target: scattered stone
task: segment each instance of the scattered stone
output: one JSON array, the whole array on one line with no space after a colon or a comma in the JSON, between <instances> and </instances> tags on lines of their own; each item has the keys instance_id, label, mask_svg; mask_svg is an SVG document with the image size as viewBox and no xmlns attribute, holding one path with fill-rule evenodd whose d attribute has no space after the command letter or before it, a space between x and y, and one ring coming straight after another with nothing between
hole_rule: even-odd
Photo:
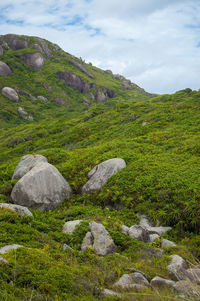
<instances>
[{"instance_id":1,"label":"scattered stone","mask_svg":"<svg viewBox=\"0 0 200 301\"><path fill-rule=\"evenodd\" d=\"M104 71L106 74L113 75L112 71L110 70L106 70Z\"/></svg>"},{"instance_id":2,"label":"scattered stone","mask_svg":"<svg viewBox=\"0 0 200 301\"><path fill-rule=\"evenodd\" d=\"M11 194L11 199L13 203L24 206L34 209L38 209L42 211L54 209L66 199L70 198L72 194L72 190L68 183L54 166L46 162L41 162L34 167L19 180L14 187Z\"/></svg>"},{"instance_id":3,"label":"scattered stone","mask_svg":"<svg viewBox=\"0 0 200 301\"><path fill-rule=\"evenodd\" d=\"M26 155L21 158L13 174L12 179L12 180L15 179L19 180L21 178L34 167L39 163L44 162L48 162L47 158L41 155L37 154L34 155L30 154L28 155Z\"/></svg>"},{"instance_id":4,"label":"scattered stone","mask_svg":"<svg viewBox=\"0 0 200 301\"><path fill-rule=\"evenodd\" d=\"M176 244L175 243L171 241L166 239L162 239L161 246L161 247L165 249L165 248L176 247Z\"/></svg>"},{"instance_id":5,"label":"scattered stone","mask_svg":"<svg viewBox=\"0 0 200 301\"><path fill-rule=\"evenodd\" d=\"M95 98L97 102L105 102L107 99L107 97L104 93L104 92L98 89L97 88Z\"/></svg>"},{"instance_id":6,"label":"scattered stone","mask_svg":"<svg viewBox=\"0 0 200 301\"><path fill-rule=\"evenodd\" d=\"M129 289L144 290L145 288L145 286L137 283L135 282L135 278L131 275L127 274L123 274L125 275L122 275L118 281L112 286L117 287L121 287L123 289Z\"/></svg>"},{"instance_id":7,"label":"scattered stone","mask_svg":"<svg viewBox=\"0 0 200 301\"><path fill-rule=\"evenodd\" d=\"M4 264L8 264L9 262L7 260L0 256L0 262Z\"/></svg>"},{"instance_id":8,"label":"scattered stone","mask_svg":"<svg viewBox=\"0 0 200 301\"><path fill-rule=\"evenodd\" d=\"M0 208L4 208L9 209L18 213L24 216L24 215L29 216L33 216L33 215L28 208L27 208L23 206L11 204L5 203L1 203L0 206Z\"/></svg>"},{"instance_id":9,"label":"scattered stone","mask_svg":"<svg viewBox=\"0 0 200 301\"><path fill-rule=\"evenodd\" d=\"M63 250L69 250L73 251L73 249L69 246L66 244L63 245Z\"/></svg>"},{"instance_id":10,"label":"scattered stone","mask_svg":"<svg viewBox=\"0 0 200 301\"><path fill-rule=\"evenodd\" d=\"M198 269L187 269L186 271L186 275L188 279L189 277L189 280L200 285L200 268L196 268Z\"/></svg>"},{"instance_id":11,"label":"scattered stone","mask_svg":"<svg viewBox=\"0 0 200 301\"><path fill-rule=\"evenodd\" d=\"M68 104L66 104L64 100L62 100L64 99L60 97L56 97L55 99L54 97L54 100L57 104L65 107L68 108Z\"/></svg>"},{"instance_id":12,"label":"scattered stone","mask_svg":"<svg viewBox=\"0 0 200 301\"><path fill-rule=\"evenodd\" d=\"M187 265L188 267L187 263L181 256L177 255L171 255L170 258L171 258L171 262L170 263L167 267L167 269L169 273L173 278L175 280L180 280L184 278L186 273Z\"/></svg>"},{"instance_id":13,"label":"scattered stone","mask_svg":"<svg viewBox=\"0 0 200 301\"><path fill-rule=\"evenodd\" d=\"M88 71L87 71L84 65L80 63L73 60L69 61L70 63L77 67L80 71L84 73L89 77L93 79L96 78Z\"/></svg>"},{"instance_id":14,"label":"scattered stone","mask_svg":"<svg viewBox=\"0 0 200 301\"><path fill-rule=\"evenodd\" d=\"M3 49L1 45L0 46L0 55L3 55Z\"/></svg>"},{"instance_id":15,"label":"scattered stone","mask_svg":"<svg viewBox=\"0 0 200 301\"><path fill-rule=\"evenodd\" d=\"M140 221L139 225L145 229L150 233L156 233L160 236L166 232L171 230L173 228L169 227L163 227L161 226L157 227L153 227L145 215L139 215L140 219Z\"/></svg>"},{"instance_id":16,"label":"scattered stone","mask_svg":"<svg viewBox=\"0 0 200 301\"><path fill-rule=\"evenodd\" d=\"M16 250L18 248L24 247L22 245L14 244L12 245L7 245L1 248L0 249L0 254L4 254L12 250Z\"/></svg>"},{"instance_id":17,"label":"scattered stone","mask_svg":"<svg viewBox=\"0 0 200 301\"><path fill-rule=\"evenodd\" d=\"M179 293L186 295L184 296L193 297L200 297L200 286L193 283L189 282L185 280L180 280L174 284L173 289ZM194 300L193 298L192 300Z\"/></svg>"},{"instance_id":18,"label":"scattered stone","mask_svg":"<svg viewBox=\"0 0 200 301\"><path fill-rule=\"evenodd\" d=\"M91 232L87 232L86 235L83 240L81 247L81 251L85 251L89 248L93 246L93 237Z\"/></svg>"},{"instance_id":19,"label":"scattered stone","mask_svg":"<svg viewBox=\"0 0 200 301\"><path fill-rule=\"evenodd\" d=\"M34 68L38 71L40 71L42 68L45 62L45 60L43 56L42 57L41 53L35 52L37 53L27 53L23 55L22 54L19 58L23 61L24 61L25 64Z\"/></svg>"},{"instance_id":20,"label":"scattered stone","mask_svg":"<svg viewBox=\"0 0 200 301\"><path fill-rule=\"evenodd\" d=\"M159 238L161 237L157 234L150 234L149 237L149 239L151 243L158 239Z\"/></svg>"},{"instance_id":21,"label":"scattered stone","mask_svg":"<svg viewBox=\"0 0 200 301\"><path fill-rule=\"evenodd\" d=\"M122 296L118 293L108 289L104 289L103 292L103 296L106 297L112 296L116 296L120 298Z\"/></svg>"},{"instance_id":22,"label":"scattered stone","mask_svg":"<svg viewBox=\"0 0 200 301\"><path fill-rule=\"evenodd\" d=\"M82 101L83 105L88 107L89 106L92 104L85 98L83 98Z\"/></svg>"},{"instance_id":23,"label":"scattered stone","mask_svg":"<svg viewBox=\"0 0 200 301\"><path fill-rule=\"evenodd\" d=\"M18 110L19 115L23 118L25 119L32 120L33 120L33 118L30 114L29 116L28 113L21 107L19 107Z\"/></svg>"},{"instance_id":24,"label":"scattered stone","mask_svg":"<svg viewBox=\"0 0 200 301\"><path fill-rule=\"evenodd\" d=\"M47 101L48 103L48 99L46 97L42 96L37 96L37 99L42 101L46 103Z\"/></svg>"},{"instance_id":25,"label":"scattered stone","mask_svg":"<svg viewBox=\"0 0 200 301\"><path fill-rule=\"evenodd\" d=\"M128 232L128 235L132 238L136 239L143 242L149 242L149 234L147 230L138 225L135 225L131 227L130 228Z\"/></svg>"},{"instance_id":26,"label":"scattered stone","mask_svg":"<svg viewBox=\"0 0 200 301\"><path fill-rule=\"evenodd\" d=\"M95 222L90 222L90 224L91 232L94 238L94 241L93 246L95 254L102 256L105 256L111 253L114 253L115 251L115 245L110 235L103 225Z\"/></svg>"},{"instance_id":27,"label":"scattered stone","mask_svg":"<svg viewBox=\"0 0 200 301\"><path fill-rule=\"evenodd\" d=\"M26 91L20 90L19 88L15 87L14 89L18 94L28 96L30 99L35 100L36 100L36 97L35 97L28 92Z\"/></svg>"},{"instance_id":28,"label":"scattered stone","mask_svg":"<svg viewBox=\"0 0 200 301\"><path fill-rule=\"evenodd\" d=\"M50 93L54 93L53 92L52 86L49 86L44 83L43 85L46 90Z\"/></svg>"},{"instance_id":29,"label":"scattered stone","mask_svg":"<svg viewBox=\"0 0 200 301\"><path fill-rule=\"evenodd\" d=\"M124 225L122 225L121 228L121 232L127 235L128 235L129 230L130 228Z\"/></svg>"},{"instance_id":30,"label":"scattered stone","mask_svg":"<svg viewBox=\"0 0 200 301\"><path fill-rule=\"evenodd\" d=\"M139 272L135 272L131 274L131 276L134 282L138 284L146 286L150 286L150 285L147 279L144 275Z\"/></svg>"},{"instance_id":31,"label":"scattered stone","mask_svg":"<svg viewBox=\"0 0 200 301\"><path fill-rule=\"evenodd\" d=\"M103 162L96 166L88 173L88 177L89 179L87 183L82 187L82 193L91 193L100 190L105 184L110 177L120 170L126 167L126 163L123 159L115 158Z\"/></svg>"},{"instance_id":32,"label":"scattered stone","mask_svg":"<svg viewBox=\"0 0 200 301\"><path fill-rule=\"evenodd\" d=\"M4 87L1 92L3 96L4 96L10 99L11 100L13 100L17 102L19 101L19 97L15 90L9 87Z\"/></svg>"},{"instance_id":33,"label":"scattered stone","mask_svg":"<svg viewBox=\"0 0 200 301\"><path fill-rule=\"evenodd\" d=\"M67 233L71 235L74 231L76 227L76 226L80 225L80 224L82 220L75 220L73 221L69 221L64 224L62 232L65 233Z\"/></svg>"},{"instance_id":34,"label":"scattered stone","mask_svg":"<svg viewBox=\"0 0 200 301\"><path fill-rule=\"evenodd\" d=\"M8 65L5 63L1 61L0 62L0 76L9 76L13 73L12 72Z\"/></svg>"},{"instance_id":35,"label":"scattered stone","mask_svg":"<svg viewBox=\"0 0 200 301\"><path fill-rule=\"evenodd\" d=\"M170 289L168 288L172 287L175 283L176 282L168 279L166 279L162 278L162 277L157 276L155 277L151 280L151 283L150 283L152 287L157 289L162 288Z\"/></svg>"}]
</instances>

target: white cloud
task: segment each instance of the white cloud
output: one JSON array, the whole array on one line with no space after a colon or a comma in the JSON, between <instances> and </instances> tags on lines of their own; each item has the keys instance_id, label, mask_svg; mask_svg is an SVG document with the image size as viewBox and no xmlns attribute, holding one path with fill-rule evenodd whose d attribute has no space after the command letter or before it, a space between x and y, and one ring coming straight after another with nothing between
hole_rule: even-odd
<instances>
[{"instance_id":1,"label":"white cloud","mask_svg":"<svg viewBox=\"0 0 200 301\"><path fill-rule=\"evenodd\" d=\"M93 63L104 69L111 69L116 73L121 73L150 92L164 93L171 92L188 87L195 89L200 88L200 48L196 46L200 43L200 24L199 20L200 4L195 0L122 0L93 0L89 1L83 0L53 0L45 1L1 0L0 7L0 34L12 33L25 34L43 37L60 45L64 50Z\"/></svg>"}]
</instances>

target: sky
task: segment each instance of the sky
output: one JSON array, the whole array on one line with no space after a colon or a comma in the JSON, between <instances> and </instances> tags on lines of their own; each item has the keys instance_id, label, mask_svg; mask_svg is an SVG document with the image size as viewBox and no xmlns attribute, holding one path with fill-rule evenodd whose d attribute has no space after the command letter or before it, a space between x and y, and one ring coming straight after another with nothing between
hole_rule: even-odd
<instances>
[{"instance_id":1,"label":"sky","mask_svg":"<svg viewBox=\"0 0 200 301\"><path fill-rule=\"evenodd\" d=\"M120 73L149 92L162 94L174 92L181 89L190 88L196 90L200 89L200 0L47 0L0 0L0 34L14 33L26 35L39 36L59 45L65 51L83 59L104 70L110 69L115 73Z\"/></svg>"}]
</instances>

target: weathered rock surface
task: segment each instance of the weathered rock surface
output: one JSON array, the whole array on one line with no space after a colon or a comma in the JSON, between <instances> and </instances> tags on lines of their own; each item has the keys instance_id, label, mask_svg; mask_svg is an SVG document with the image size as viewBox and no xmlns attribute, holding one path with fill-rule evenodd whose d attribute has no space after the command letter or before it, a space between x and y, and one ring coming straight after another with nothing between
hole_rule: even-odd
<instances>
[{"instance_id":1,"label":"weathered rock surface","mask_svg":"<svg viewBox=\"0 0 200 301\"><path fill-rule=\"evenodd\" d=\"M19 58L23 61L24 61L25 64L34 68L38 71L40 71L42 68L45 62L45 60L43 56L42 57L41 53L35 52L37 53L27 53L23 55L22 54Z\"/></svg>"},{"instance_id":2,"label":"weathered rock surface","mask_svg":"<svg viewBox=\"0 0 200 301\"><path fill-rule=\"evenodd\" d=\"M54 93L53 92L52 86L48 85L47 85L44 83L43 85L46 90L50 93Z\"/></svg>"},{"instance_id":3,"label":"weathered rock surface","mask_svg":"<svg viewBox=\"0 0 200 301\"><path fill-rule=\"evenodd\" d=\"M108 179L117 172L127 166L123 159L115 158L103 162L96 166L88 173L88 177L89 179L87 183L82 187L82 193L91 193L100 190L105 184Z\"/></svg>"},{"instance_id":4,"label":"weathered rock surface","mask_svg":"<svg viewBox=\"0 0 200 301\"><path fill-rule=\"evenodd\" d=\"M185 278L186 270L188 266L186 261L180 256L175 254L170 256L171 260L170 264L167 266L167 270L174 280L179 280Z\"/></svg>"},{"instance_id":5,"label":"weathered rock surface","mask_svg":"<svg viewBox=\"0 0 200 301\"><path fill-rule=\"evenodd\" d=\"M150 283L152 287L157 289L161 288L165 288L167 289L171 287L175 284L175 281L174 281L167 279L162 278L162 277L157 276L153 278Z\"/></svg>"},{"instance_id":6,"label":"weathered rock surface","mask_svg":"<svg viewBox=\"0 0 200 301\"><path fill-rule=\"evenodd\" d=\"M76 61L72 60L68 62L70 62L70 63L77 67L80 71L84 73L89 77L93 79L96 78L88 71L87 70L84 65Z\"/></svg>"},{"instance_id":7,"label":"weathered rock surface","mask_svg":"<svg viewBox=\"0 0 200 301\"><path fill-rule=\"evenodd\" d=\"M4 254L12 250L16 250L17 248L24 247L22 245L14 244L10 245L7 245L1 248L0 249L0 254Z\"/></svg>"},{"instance_id":8,"label":"weathered rock surface","mask_svg":"<svg viewBox=\"0 0 200 301\"><path fill-rule=\"evenodd\" d=\"M62 100L64 99L60 97L55 97L54 100L58 105L63 106L67 108L68 108L68 104L64 102L66 101Z\"/></svg>"},{"instance_id":9,"label":"weathered rock surface","mask_svg":"<svg viewBox=\"0 0 200 301\"><path fill-rule=\"evenodd\" d=\"M9 262L7 260L0 256L0 262L4 264L8 264Z\"/></svg>"},{"instance_id":10,"label":"weathered rock surface","mask_svg":"<svg viewBox=\"0 0 200 301\"><path fill-rule=\"evenodd\" d=\"M34 155L30 154L31 155L26 155L21 158L13 174L12 179L16 179L18 180L21 178L34 167L39 163L44 162L48 162L47 158L41 155L37 154Z\"/></svg>"},{"instance_id":11,"label":"weathered rock surface","mask_svg":"<svg viewBox=\"0 0 200 301\"><path fill-rule=\"evenodd\" d=\"M156 233L160 236L166 232L171 230L173 228L169 227L162 227L164 226L157 227L153 227L145 215L141 215L143 216L140 216L140 221L139 225L145 229L150 233Z\"/></svg>"},{"instance_id":12,"label":"weathered rock surface","mask_svg":"<svg viewBox=\"0 0 200 301\"><path fill-rule=\"evenodd\" d=\"M90 222L90 227L92 235L94 239L94 241L93 246L95 254L102 256L105 256L111 253L114 253L115 251L115 245L110 235L103 225L95 222Z\"/></svg>"},{"instance_id":13,"label":"weathered rock surface","mask_svg":"<svg viewBox=\"0 0 200 301\"><path fill-rule=\"evenodd\" d=\"M0 46L0 55L3 55L3 49L1 45Z\"/></svg>"},{"instance_id":14,"label":"weathered rock surface","mask_svg":"<svg viewBox=\"0 0 200 301\"><path fill-rule=\"evenodd\" d=\"M64 224L62 231L63 233L67 233L71 235L72 234L76 227L76 226L80 225L80 224L82 220L75 220L73 221L69 221Z\"/></svg>"},{"instance_id":15,"label":"weathered rock surface","mask_svg":"<svg viewBox=\"0 0 200 301\"><path fill-rule=\"evenodd\" d=\"M33 120L33 117L26 112L22 107L19 107L18 110L19 115L23 118L25 119L32 120Z\"/></svg>"},{"instance_id":16,"label":"weathered rock surface","mask_svg":"<svg viewBox=\"0 0 200 301\"><path fill-rule=\"evenodd\" d=\"M81 251L86 251L88 248L93 246L93 237L91 232L87 232L83 240L81 247Z\"/></svg>"},{"instance_id":17,"label":"weathered rock surface","mask_svg":"<svg viewBox=\"0 0 200 301\"><path fill-rule=\"evenodd\" d=\"M14 204L22 205L33 209L38 209L42 211L54 209L55 208L66 199L70 198L72 191L70 186L56 168L52 165L46 162L41 162L43 163L39 163L34 167L19 180L14 187L11 194L11 199Z\"/></svg>"},{"instance_id":18,"label":"weathered rock surface","mask_svg":"<svg viewBox=\"0 0 200 301\"><path fill-rule=\"evenodd\" d=\"M28 208L27 208L23 206L11 204L5 203L0 203L0 208L4 208L12 210L24 216L25 215L29 216L33 216L33 215Z\"/></svg>"},{"instance_id":19,"label":"weathered rock surface","mask_svg":"<svg viewBox=\"0 0 200 301\"><path fill-rule=\"evenodd\" d=\"M36 97L35 97L28 92L23 90L20 90L20 89L16 87L14 88L17 93L21 95L24 95L28 97L33 100L36 100Z\"/></svg>"},{"instance_id":20,"label":"weathered rock surface","mask_svg":"<svg viewBox=\"0 0 200 301\"><path fill-rule=\"evenodd\" d=\"M162 239L161 246L163 248L176 247L176 244L175 243L171 241L166 239Z\"/></svg>"},{"instance_id":21,"label":"weathered rock surface","mask_svg":"<svg viewBox=\"0 0 200 301\"><path fill-rule=\"evenodd\" d=\"M63 245L63 250L69 250L73 251L73 249L69 246L66 244Z\"/></svg>"},{"instance_id":22,"label":"weathered rock surface","mask_svg":"<svg viewBox=\"0 0 200 301\"><path fill-rule=\"evenodd\" d=\"M3 96L4 96L10 99L11 100L13 100L17 102L19 101L19 97L16 91L12 88L8 87L4 87L1 92Z\"/></svg>"},{"instance_id":23,"label":"weathered rock surface","mask_svg":"<svg viewBox=\"0 0 200 301\"><path fill-rule=\"evenodd\" d=\"M160 237L158 234L150 234L149 237L150 242L153 242Z\"/></svg>"},{"instance_id":24,"label":"weathered rock surface","mask_svg":"<svg viewBox=\"0 0 200 301\"><path fill-rule=\"evenodd\" d=\"M117 287L121 287L123 289L130 289L143 290L145 289L145 285L141 284L135 282L135 278L130 274L131 275L127 274L123 274L125 275L122 275L118 281L112 286Z\"/></svg>"},{"instance_id":25,"label":"weathered rock surface","mask_svg":"<svg viewBox=\"0 0 200 301\"><path fill-rule=\"evenodd\" d=\"M150 285L146 277L142 274L138 272L135 272L131 274L132 279L135 283L146 286L150 286Z\"/></svg>"},{"instance_id":26,"label":"weathered rock surface","mask_svg":"<svg viewBox=\"0 0 200 301\"><path fill-rule=\"evenodd\" d=\"M179 280L181 281L176 282L174 286L173 285L173 289L179 293L184 294L184 295L192 298L192 300L199 300L200 294L200 286L188 281L184 280ZM194 298L196 299L193 299Z\"/></svg>"},{"instance_id":27,"label":"weathered rock surface","mask_svg":"<svg viewBox=\"0 0 200 301\"><path fill-rule=\"evenodd\" d=\"M37 96L37 99L42 101L46 103L47 101L48 103L48 99L46 97L39 95L41 96Z\"/></svg>"},{"instance_id":28,"label":"weathered rock surface","mask_svg":"<svg viewBox=\"0 0 200 301\"><path fill-rule=\"evenodd\" d=\"M13 73L12 72L8 65L5 63L1 61L0 62L0 76L9 76Z\"/></svg>"},{"instance_id":29,"label":"weathered rock surface","mask_svg":"<svg viewBox=\"0 0 200 301\"><path fill-rule=\"evenodd\" d=\"M121 228L121 232L127 235L128 235L129 230L130 228L124 225L122 225Z\"/></svg>"},{"instance_id":30,"label":"weathered rock surface","mask_svg":"<svg viewBox=\"0 0 200 301\"><path fill-rule=\"evenodd\" d=\"M40 38L35 38L35 41L40 44L42 51L48 58L51 58L52 56L51 50L49 49L48 44L46 41Z\"/></svg>"},{"instance_id":31,"label":"weathered rock surface","mask_svg":"<svg viewBox=\"0 0 200 301\"><path fill-rule=\"evenodd\" d=\"M71 72L57 72L57 75L59 79L63 79L66 85L72 88L74 88L80 91L81 93L84 92L88 91L90 88L90 86L88 82L84 82L84 80L82 78Z\"/></svg>"},{"instance_id":32,"label":"weathered rock surface","mask_svg":"<svg viewBox=\"0 0 200 301\"><path fill-rule=\"evenodd\" d=\"M149 232L145 229L138 225L134 225L131 227L130 228L128 232L128 235L132 238L136 239L143 242L149 242L150 238L149 240Z\"/></svg>"},{"instance_id":33,"label":"weathered rock surface","mask_svg":"<svg viewBox=\"0 0 200 301\"><path fill-rule=\"evenodd\" d=\"M97 102L105 102L107 100L107 96L105 95L103 91L97 89L96 93L95 98Z\"/></svg>"},{"instance_id":34,"label":"weathered rock surface","mask_svg":"<svg viewBox=\"0 0 200 301\"><path fill-rule=\"evenodd\" d=\"M120 298L122 296L118 293L108 289L104 289L103 292L103 296L106 297L112 296L116 296Z\"/></svg>"},{"instance_id":35,"label":"weathered rock surface","mask_svg":"<svg viewBox=\"0 0 200 301\"><path fill-rule=\"evenodd\" d=\"M192 268L193 269L188 269L187 268L186 273L187 279L188 277L190 281L196 283L200 285L200 268L196 269Z\"/></svg>"}]
</instances>

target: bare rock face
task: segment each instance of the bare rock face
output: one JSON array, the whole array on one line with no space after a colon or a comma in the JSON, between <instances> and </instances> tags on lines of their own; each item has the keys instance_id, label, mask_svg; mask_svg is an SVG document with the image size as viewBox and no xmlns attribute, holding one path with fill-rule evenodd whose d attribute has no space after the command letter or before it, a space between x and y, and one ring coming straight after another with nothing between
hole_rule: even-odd
<instances>
[{"instance_id":1,"label":"bare rock face","mask_svg":"<svg viewBox=\"0 0 200 301\"><path fill-rule=\"evenodd\" d=\"M92 104L85 98L83 98L82 101L83 105L87 107L88 107Z\"/></svg>"},{"instance_id":2,"label":"bare rock face","mask_svg":"<svg viewBox=\"0 0 200 301\"><path fill-rule=\"evenodd\" d=\"M153 242L160 237L158 234L150 234L149 236L150 242Z\"/></svg>"},{"instance_id":3,"label":"bare rock face","mask_svg":"<svg viewBox=\"0 0 200 301\"><path fill-rule=\"evenodd\" d=\"M14 187L11 194L11 199L13 203L24 206L34 209L38 209L42 211L54 209L66 199L70 198L72 191L70 186L56 168L52 165L46 162L41 162L43 163L39 163L34 167L19 180Z\"/></svg>"},{"instance_id":4,"label":"bare rock face","mask_svg":"<svg viewBox=\"0 0 200 301\"><path fill-rule=\"evenodd\" d=\"M96 78L88 71L87 70L84 65L76 61L72 60L68 62L70 62L70 63L77 67L80 71L84 73L89 77L93 79Z\"/></svg>"},{"instance_id":5,"label":"bare rock face","mask_svg":"<svg viewBox=\"0 0 200 301\"><path fill-rule=\"evenodd\" d=\"M166 232L171 230L173 228L169 227L162 227L164 226L153 227L145 215L141 215L143 216L140 216L140 221L139 225L143 228L147 230L148 232L152 234L155 233L159 235L160 236Z\"/></svg>"},{"instance_id":6,"label":"bare rock face","mask_svg":"<svg viewBox=\"0 0 200 301\"><path fill-rule=\"evenodd\" d=\"M107 96L105 95L103 91L97 89L95 98L97 102L105 102L107 100Z\"/></svg>"},{"instance_id":7,"label":"bare rock face","mask_svg":"<svg viewBox=\"0 0 200 301\"><path fill-rule=\"evenodd\" d=\"M178 255L172 255L170 256L171 260L170 264L167 266L167 270L174 280L179 280L185 278L186 271L188 264L187 266L187 262L180 256Z\"/></svg>"},{"instance_id":8,"label":"bare rock face","mask_svg":"<svg viewBox=\"0 0 200 301\"><path fill-rule=\"evenodd\" d=\"M27 48L28 46L28 44L26 40L19 39L15 39L10 43L10 47L14 50L17 50Z\"/></svg>"},{"instance_id":9,"label":"bare rock face","mask_svg":"<svg viewBox=\"0 0 200 301\"><path fill-rule=\"evenodd\" d=\"M33 120L33 117L26 112L22 107L19 107L18 110L19 115L23 118L25 119L32 120Z\"/></svg>"},{"instance_id":10,"label":"bare rock face","mask_svg":"<svg viewBox=\"0 0 200 301\"><path fill-rule=\"evenodd\" d=\"M1 248L0 249L0 254L4 254L12 250L16 250L17 248L24 247L22 245L14 244L12 245L7 245Z\"/></svg>"},{"instance_id":11,"label":"bare rock face","mask_svg":"<svg viewBox=\"0 0 200 301\"><path fill-rule=\"evenodd\" d=\"M31 213L29 209L23 206L11 204L3 203L1 203L0 206L0 208L4 208L9 209L24 216L24 215L29 216L33 216L33 214Z\"/></svg>"},{"instance_id":12,"label":"bare rock face","mask_svg":"<svg viewBox=\"0 0 200 301\"><path fill-rule=\"evenodd\" d=\"M34 167L39 163L44 162L48 162L47 158L41 155L37 154L34 155L30 154L31 155L26 155L21 158L19 163L16 168L12 177L12 180L15 179L19 180L21 178Z\"/></svg>"},{"instance_id":13,"label":"bare rock face","mask_svg":"<svg viewBox=\"0 0 200 301\"><path fill-rule=\"evenodd\" d=\"M43 53L49 58L53 57L52 56L51 50L48 48L48 43L44 40L40 38L35 38L35 40L39 45L40 43L40 48L41 48Z\"/></svg>"},{"instance_id":14,"label":"bare rock face","mask_svg":"<svg viewBox=\"0 0 200 301\"><path fill-rule=\"evenodd\" d=\"M160 288L165 288L167 289L171 287L175 284L175 281L174 281L167 279L162 278L162 277L157 276L155 277L151 280L151 283L150 283L152 287L157 289Z\"/></svg>"},{"instance_id":15,"label":"bare rock face","mask_svg":"<svg viewBox=\"0 0 200 301\"><path fill-rule=\"evenodd\" d=\"M114 158L103 162L96 166L88 173L88 177L89 179L87 183L82 187L82 193L91 193L99 190L104 186L106 182L109 178L120 170L126 167L126 164L124 160L119 158Z\"/></svg>"},{"instance_id":16,"label":"bare rock face","mask_svg":"<svg viewBox=\"0 0 200 301\"><path fill-rule=\"evenodd\" d=\"M11 69L9 67L6 63L0 61L0 76L10 76L12 73Z\"/></svg>"},{"instance_id":17,"label":"bare rock face","mask_svg":"<svg viewBox=\"0 0 200 301\"><path fill-rule=\"evenodd\" d=\"M90 227L92 235L94 239L93 247L96 255L105 256L111 253L114 253L115 251L115 245L110 235L103 225L95 222L90 222Z\"/></svg>"},{"instance_id":18,"label":"bare rock face","mask_svg":"<svg viewBox=\"0 0 200 301\"><path fill-rule=\"evenodd\" d=\"M40 71L42 68L45 62L45 60L43 56L42 57L41 53L35 52L37 53L27 53L23 55L20 56L20 58L25 64L34 68L38 71Z\"/></svg>"},{"instance_id":19,"label":"bare rock face","mask_svg":"<svg viewBox=\"0 0 200 301\"><path fill-rule=\"evenodd\" d=\"M3 96L7 97L8 98L11 100L13 100L17 102L19 101L19 97L16 91L13 89L9 87L4 87L1 92Z\"/></svg>"},{"instance_id":20,"label":"bare rock face","mask_svg":"<svg viewBox=\"0 0 200 301\"><path fill-rule=\"evenodd\" d=\"M132 238L136 239L143 242L149 242L150 238L149 240L149 232L145 229L138 225L135 225L131 227L130 228L128 232L128 235Z\"/></svg>"},{"instance_id":21,"label":"bare rock face","mask_svg":"<svg viewBox=\"0 0 200 301\"><path fill-rule=\"evenodd\" d=\"M76 226L80 225L81 221L82 220L76 220L72 221L69 221L64 224L62 232L64 233L73 234L74 230L75 230Z\"/></svg>"},{"instance_id":22,"label":"bare rock face","mask_svg":"<svg viewBox=\"0 0 200 301\"><path fill-rule=\"evenodd\" d=\"M27 96L28 97L32 100L36 100L36 97L35 97L28 92L23 90L20 90L20 89L16 87L14 88L17 93L21 95Z\"/></svg>"},{"instance_id":23,"label":"bare rock face","mask_svg":"<svg viewBox=\"0 0 200 301\"><path fill-rule=\"evenodd\" d=\"M74 88L78 90L82 93L88 91L90 88L90 86L88 82L84 82L82 78L71 72L58 72L57 75L59 79L63 79L64 80L66 85L72 88Z\"/></svg>"},{"instance_id":24,"label":"bare rock face","mask_svg":"<svg viewBox=\"0 0 200 301\"><path fill-rule=\"evenodd\" d=\"M85 237L84 238L81 246L81 250L82 252L86 250L90 247L92 247L93 243L93 237L91 232L87 232Z\"/></svg>"}]
</instances>

